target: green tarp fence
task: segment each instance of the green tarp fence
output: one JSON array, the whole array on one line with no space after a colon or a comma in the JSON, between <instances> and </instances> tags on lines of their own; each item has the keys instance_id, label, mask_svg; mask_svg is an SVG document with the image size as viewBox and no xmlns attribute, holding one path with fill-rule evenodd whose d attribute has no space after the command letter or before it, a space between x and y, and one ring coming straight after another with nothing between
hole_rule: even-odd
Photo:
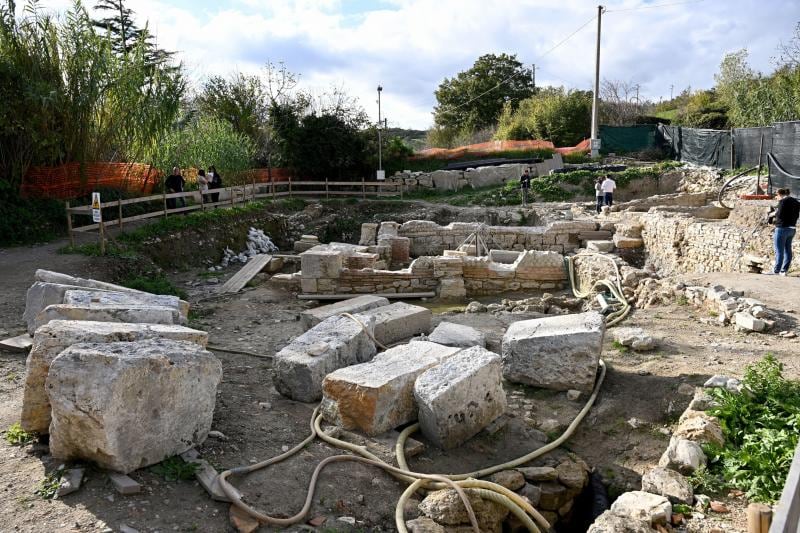
<instances>
[{"instance_id":1,"label":"green tarp fence","mask_svg":"<svg viewBox=\"0 0 800 533\"><path fill-rule=\"evenodd\" d=\"M650 124L648 125L622 126L613 126L601 125L599 128L599 136L601 140L601 152L605 154L612 153L621 153L639 152L657 147L657 126Z\"/></svg>"}]
</instances>

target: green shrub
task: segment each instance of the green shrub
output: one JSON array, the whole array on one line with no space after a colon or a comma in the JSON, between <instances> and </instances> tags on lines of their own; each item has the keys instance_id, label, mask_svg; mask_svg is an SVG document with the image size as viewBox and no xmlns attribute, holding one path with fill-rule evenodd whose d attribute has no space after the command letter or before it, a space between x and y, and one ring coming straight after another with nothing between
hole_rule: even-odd
<instances>
[{"instance_id":1,"label":"green shrub","mask_svg":"<svg viewBox=\"0 0 800 533\"><path fill-rule=\"evenodd\" d=\"M725 438L725 447L706 446L711 472L720 475L727 484L745 491L749 500L771 502L779 498L797 446L800 429L800 383L786 380L782 375L782 365L771 355L767 355L763 360L747 367L743 382L744 390L740 393L732 392L722 388L713 389L712 395L720 405L708 411L719 419Z\"/></svg>"},{"instance_id":2,"label":"green shrub","mask_svg":"<svg viewBox=\"0 0 800 533\"><path fill-rule=\"evenodd\" d=\"M0 179L0 246L22 245L45 242L59 237L65 234L66 226L66 217L64 201L49 199L21 198L18 191L6 182Z\"/></svg>"},{"instance_id":3,"label":"green shrub","mask_svg":"<svg viewBox=\"0 0 800 533\"><path fill-rule=\"evenodd\" d=\"M174 286L163 274L158 276L148 277L141 276L125 279L120 282L121 285L132 289L148 292L153 294L168 295L173 295L183 299L187 299L187 294L181 289Z\"/></svg>"},{"instance_id":4,"label":"green shrub","mask_svg":"<svg viewBox=\"0 0 800 533\"><path fill-rule=\"evenodd\" d=\"M19 422L13 424L6 430L4 438L9 444L16 445L23 445L33 441L35 437L35 435L24 430L21 426Z\"/></svg>"},{"instance_id":5,"label":"green shrub","mask_svg":"<svg viewBox=\"0 0 800 533\"><path fill-rule=\"evenodd\" d=\"M162 477L167 481L192 480L195 476L195 474L199 467L198 463L190 463L186 462L181 458L177 456L173 456L149 468L152 472Z\"/></svg>"}]
</instances>

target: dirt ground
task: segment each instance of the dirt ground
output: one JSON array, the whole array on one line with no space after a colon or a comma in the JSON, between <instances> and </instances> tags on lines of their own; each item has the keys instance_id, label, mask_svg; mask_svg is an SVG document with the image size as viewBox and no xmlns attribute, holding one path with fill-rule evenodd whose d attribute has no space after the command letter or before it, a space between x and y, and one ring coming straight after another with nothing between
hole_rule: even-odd
<instances>
[{"instance_id":1,"label":"dirt ground","mask_svg":"<svg viewBox=\"0 0 800 533\"><path fill-rule=\"evenodd\" d=\"M800 378L797 340L762 334L746 335L718 325L701 311L675 305L636 311L624 324L642 327L661 341L658 350L644 354L620 353L607 339L602 356L609 370L597 402L566 446L598 471L614 491L638 489L642 472L656 464L668 441L669 429L691 399L677 391L681 384L699 385L716 372L741 378L745 366L771 352L785 364L787 377ZM301 332L297 313L310 306L267 282L232 296L208 300L216 285L206 284L200 270L169 275L189 292L194 311L191 325L209 331L211 346L250 352L264 357L215 350L225 368L212 427L228 440L209 438L198 451L218 469L250 464L281 453L307 436L313 405L286 400L272 386L270 356ZM195 481L167 482L146 468L131 475L145 487L141 494L126 497L116 493L104 473L90 468L82 490L58 500L45 500L33 493L46 474L59 466L42 444L11 446L0 440L0 477L4 493L0 505L0 531L119 531L123 524L142 532L196 531L213 532L233 531L228 518L229 505L211 500ZM454 473L509 460L539 446L545 437L536 427L544 421L557 420L556 427L565 428L586 400L568 401L567 395L508 385L510 410L506 427L495 435L481 434L457 450L442 452L431 447L410 462L413 469ZM350 463L336 464L324 471L308 517L326 517L318 531L394 531L394 504L404 487L380 470ZM64 243L0 250L0 329L14 335L23 331L24 294L36 268L47 268L77 275L102 278L102 273L94 271L92 258L55 253ZM318 440L288 461L234 481L254 507L274 515L289 516L301 509L309 476L319 460L339 452ZM715 276L704 279L736 289L746 285L747 295L763 299L770 306L797 315L800 278ZM0 430L19 420L25 364L23 356L0 352ZM478 327L489 334L489 349L498 350L503 329L526 314L467 314L451 312L435 314L435 323L444 319ZM740 498L722 498L734 509L731 514L709 516L693 523L693 530L745 531L743 510L747 503ZM355 518L355 526L341 520L342 516ZM303 525L289 531L316 530Z\"/></svg>"}]
</instances>

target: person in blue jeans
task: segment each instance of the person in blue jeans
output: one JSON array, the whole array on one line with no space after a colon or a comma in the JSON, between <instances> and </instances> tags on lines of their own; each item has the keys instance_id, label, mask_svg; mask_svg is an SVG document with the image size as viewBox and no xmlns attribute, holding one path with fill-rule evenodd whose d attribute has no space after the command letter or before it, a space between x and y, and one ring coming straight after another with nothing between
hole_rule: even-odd
<instances>
[{"instance_id":1,"label":"person in blue jeans","mask_svg":"<svg viewBox=\"0 0 800 533\"><path fill-rule=\"evenodd\" d=\"M776 257L773 271L769 274L774 274L787 275L792 259L792 242L796 232L796 225L800 211L800 202L791 196L789 188L782 188L777 190L777 195L779 202L774 215L774 221L775 229L773 239Z\"/></svg>"}]
</instances>

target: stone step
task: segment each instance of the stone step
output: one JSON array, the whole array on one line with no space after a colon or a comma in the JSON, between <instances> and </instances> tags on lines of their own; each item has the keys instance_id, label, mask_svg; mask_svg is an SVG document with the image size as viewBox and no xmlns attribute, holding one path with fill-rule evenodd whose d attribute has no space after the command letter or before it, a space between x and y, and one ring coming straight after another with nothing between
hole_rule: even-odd
<instances>
[{"instance_id":1,"label":"stone step","mask_svg":"<svg viewBox=\"0 0 800 533\"><path fill-rule=\"evenodd\" d=\"M364 295L353 298L346 299L332 304L325 305L305 311L300 314L301 323L306 330L318 324L329 317L345 313L355 314L379 307L390 305L388 299L383 297L372 295Z\"/></svg>"}]
</instances>

